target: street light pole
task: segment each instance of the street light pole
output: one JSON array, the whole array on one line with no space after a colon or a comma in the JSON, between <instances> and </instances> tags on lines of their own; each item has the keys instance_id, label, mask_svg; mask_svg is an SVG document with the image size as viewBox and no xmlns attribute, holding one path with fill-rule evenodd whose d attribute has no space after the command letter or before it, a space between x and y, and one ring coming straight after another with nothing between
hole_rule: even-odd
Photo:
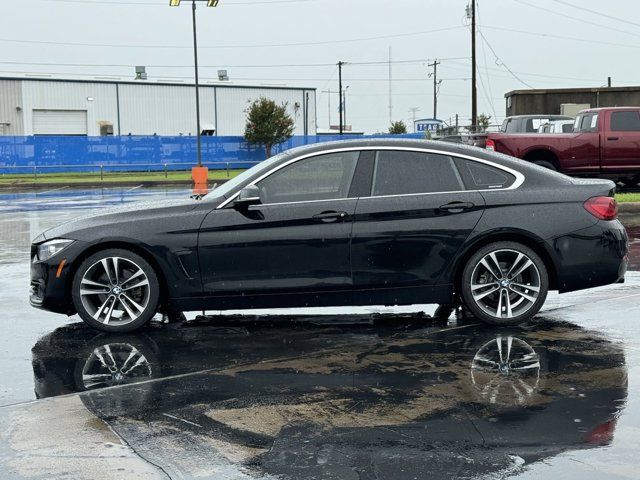
<instances>
[{"instance_id":1,"label":"street light pole","mask_svg":"<svg viewBox=\"0 0 640 480\"><path fill-rule=\"evenodd\" d=\"M202 167L201 129L200 109L199 86L199 77L198 58L197 39L196 16L196 1L192 0L192 12L193 34L194 54L195 76L196 111L197 129L196 135L197 139L197 163L198 167Z\"/></svg>"},{"instance_id":2,"label":"street light pole","mask_svg":"<svg viewBox=\"0 0 640 480\"><path fill-rule=\"evenodd\" d=\"M196 1L206 2L207 7L214 7L218 6L219 0L191 0L192 12L192 20L193 40L194 56L196 107L196 132L197 154L197 167L200 171L199 175L201 174L206 176L206 172L202 174L202 170L207 170L202 168L202 158L201 129L200 106L199 83L198 53L197 38L196 9ZM177 7L181 5L181 0L169 0L169 5L172 7ZM194 181L196 180L194 176Z\"/></svg>"},{"instance_id":3,"label":"street light pole","mask_svg":"<svg viewBox=\"0 0 640 480\"><path fill-rule=\"evenodd\" d=\"M338 90L339 94L339 135L343 135L343 111L342 94L343 90L342 85L342 67L345 62L339 61L338 64L339 82L339 86Z\"/></svg>"}]
</instances>

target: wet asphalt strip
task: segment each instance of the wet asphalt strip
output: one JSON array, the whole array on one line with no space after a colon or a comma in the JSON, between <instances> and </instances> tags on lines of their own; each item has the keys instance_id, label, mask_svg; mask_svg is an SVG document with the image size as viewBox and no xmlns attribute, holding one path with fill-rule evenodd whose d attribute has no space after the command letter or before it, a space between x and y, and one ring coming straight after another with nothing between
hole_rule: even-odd
<instances>
[{"instance_id":1,"label":"wet asphalt strip","mask_svg":"<svg viewBox=\"0 0 640 480\"><path fill-rule=\"evenodd\" d=\"M112 478L114 471L140 478L314 478L483 478L496 475L529 476L538 469L568 461L571 467L551 471L569 478L628 478L634 444L618 445L614 439L628 436L637 426L636 415L631 416L627 378L639 365L636 341L629 341L628 321L614 322L609 333L602 333L601 318L608 313L607 301L633 315L639 310L632 291L640 292L639 284L622 289L605 289L596 304L574 304L548 312L530 326L498 330L473 324L449 326L408 319L356 325L314 325L306 322L265 324L252 318L239 324L218 318L209 323L151 329L134 338L105 336L76 325L62 327L40 341L33 349L36 390L40 396L56 395L79 386L73 382L94 380L95 352L108 345L113 356L130 355L132 346L144 359L138 383L99 389L0 408L3 465L2 478L29 478L44 470L54 477L64 472L71 478ZM486 369L509 351L511 372ZM610 470L613 457L619 467L606 474L594 463L600 456ZM54 435L37 435L43 428Z\"/></svg>"}]
</instances>

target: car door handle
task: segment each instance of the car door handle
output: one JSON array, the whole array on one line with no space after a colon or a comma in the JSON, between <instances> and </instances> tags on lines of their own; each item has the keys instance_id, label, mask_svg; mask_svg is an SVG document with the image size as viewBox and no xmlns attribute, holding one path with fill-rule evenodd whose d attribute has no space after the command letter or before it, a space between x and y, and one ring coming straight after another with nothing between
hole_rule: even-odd
<instances>
[{"instance_id":1,"label":"car door handle","mask_svg":"<svg viewBox=\"0 0 640 480\"><path fill-rule=\"evenodd\" d=\"M612 141L620 140L619 139L619 137L607 137L607 140Z\"/></svg>"},{"instance_id":2,"label":"car door handle","mask_svg":"<svg viewBox=\"0 0 640 480\"><path fill-rule=\"evenodd\" d=\"M447 204L446 204L439 207L439 210L446 211L452 213L460 213L467 210L474 208L476 204L469 202L452 202Z\"/></svg>"},{"instance_id":3,"label":"car door handle","mask_svg":"<svg viewBox=\"0 0 640 480\"><path fill-rule=\"evenodd\" d=\"M330 223L339 220L341 220L347 217L347 213L342 211L327 211L319 213L313 216L313 219L326 223Z\"/></svg>"}]
</instances>

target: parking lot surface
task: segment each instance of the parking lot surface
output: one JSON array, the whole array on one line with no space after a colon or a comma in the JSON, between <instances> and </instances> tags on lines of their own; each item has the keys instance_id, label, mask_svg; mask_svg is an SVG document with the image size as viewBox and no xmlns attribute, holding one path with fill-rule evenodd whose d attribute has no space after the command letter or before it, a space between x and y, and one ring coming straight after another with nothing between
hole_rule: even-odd
<instances>
[{"instance_id":1,"label":"parking lot surface","mask_svg":"<svg viewBox=\"0 0 640 480\"><path fill-rule=\"evenodd\" d=\"M44 229L81 214L122 202L188 196L185 190L108 189L89 191L64 190L0 195L0 236L5 247L0 254L0 288L3 306L0 327L0 478L133 478L324 479L503 478L637 478L636 460L640 439L640 273L630 271L626 283L565 295L551 295L543 312L534 321L514 328L492 328L468 321L436 322L427 317L434 307L302 310L219 315L182 324L154 324L136 334L112 335L90 330L74 319L30 308L27 299L30 240ZM640 217L622 217L632 237L631 270L639 270Z\"/></svg>"}]
</instances>

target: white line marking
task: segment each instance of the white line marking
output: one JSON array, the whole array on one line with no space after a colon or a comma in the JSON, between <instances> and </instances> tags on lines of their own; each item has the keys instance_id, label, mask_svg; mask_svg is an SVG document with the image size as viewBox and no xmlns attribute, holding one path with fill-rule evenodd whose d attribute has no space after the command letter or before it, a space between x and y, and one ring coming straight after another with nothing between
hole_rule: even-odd
<instances>
[{"instance_id":1,"label":"white line marking","mask_svg":"<svg viewBox=\"0 0 640 480\"><path fill-rule=\"evenodd\" d=\"M198 424L185 419L180 418L166 413L163 413L163 416L165 416L191 425L194 426L201 428L202 428L202 426Z\"/></svg>"}]
</instances>

